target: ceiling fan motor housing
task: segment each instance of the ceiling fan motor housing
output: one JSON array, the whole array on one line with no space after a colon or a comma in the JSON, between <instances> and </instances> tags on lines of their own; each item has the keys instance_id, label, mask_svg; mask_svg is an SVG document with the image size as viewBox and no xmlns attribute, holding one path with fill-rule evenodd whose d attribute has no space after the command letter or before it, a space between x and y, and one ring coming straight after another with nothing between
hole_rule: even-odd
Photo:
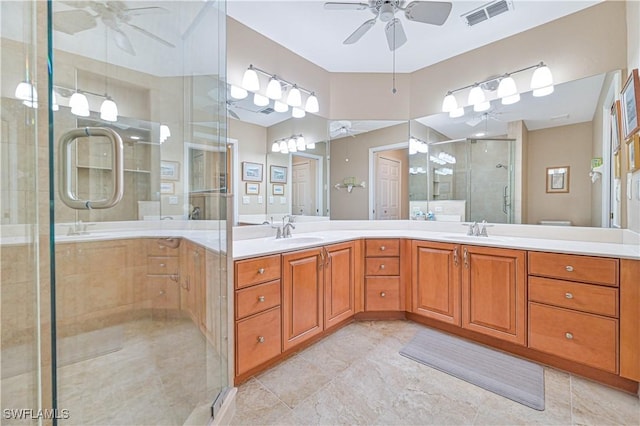
<instances>
[{"instance_id":1,"label":"ceiling fan motor housing","mask_svg":"<svg viewBox=\"0 0 640 426\"><path fill-rule=\"evenodd\" d=\"M394 16L395 12L400 8L405 1L403 0L369 0L369 7L372 13L380 18L381 21L386 22L390 21Z\"/></svg>"}]
</instances>

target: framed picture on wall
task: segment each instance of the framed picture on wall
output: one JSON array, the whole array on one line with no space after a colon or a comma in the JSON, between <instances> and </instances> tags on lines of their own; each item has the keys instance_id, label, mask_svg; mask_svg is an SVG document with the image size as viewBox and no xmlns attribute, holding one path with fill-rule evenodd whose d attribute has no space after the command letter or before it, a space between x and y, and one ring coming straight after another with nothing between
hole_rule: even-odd
<instances>
[{"instance_id":1,"label":"framed picture on wall","mask_svg":"<svg viewBox=\"0 0 640 426\"><path fill-rule=\"evenodd\" d=\"M261 182L263 179L263 164L259 163L247 162L242 162L242 180L244 181Z\"/></svg>"},{"instance_id":2,"label":"framed picture on wall","mask_svg":"<svg viewBox=\"0 0 640 426\"><path fill-rule=\"evenodd\" d=\"M610 119L611 127L611 144L612 152L617 152L620 148L620 142L623 136L622 131L621 108L619 100L615 100L611 107Z\"/></svg>"},{"instance_id":3,"label":"framed picture on wall","mask_svg":"<svg viewBox=\"0 0 640 426\"><path fill-rule=\"evenodd\" d=\"M627 139L640 130L640 124L638 116L638 112L640 111L640 78L638 73L638 69L634 69L628 78L621 92L621 105L623 124L624 138Z\"/></svg>"},{"instance_id":4,"label":"framed picture on wall","mask_svg":"<svg viewBox=\"0 0 640 426\"><path fill-rule=\"evenodd\" d=\"M260 184L259 183L255 183L247 182L246 185L245 193L248 195L258 195L259 193Z\"/></svg>"},{"instance_id":5,"label":"framed picture on wall","mask_svg":"<svg viewBox=\"0 0 640 426\"><path fill-rule=\"evenodd\" d=\"M160 175L161 179L172 180L179 180L179 169L180 163L172 161L161 161L160 168Z\"/></svg>"},{"instance_id":6,"label":"framed picture on wall","mask_svg":"<svg viewBox=\"0 0 640 426\"><path fill-rule=\"evenodd\" d=\"M273 184L272 187L272 191L273 195L284 195L284 185L282 184Z\"/></svg>"},{"instance_id":7,"label":"framed picture on wall","mask_svg":"<svg viewBox=\"0 0 640 426\"><path fill-rule=\"evenodd\" d=\"M276 166L272 165L270 168L270 179L272 183L286 183L287 181L287 167L281 166Z\"/></svg>"},{"instance_id":8,"label":"framed picture on wall","mask_svg":"<svg viewBox=\"0 0 640 426\"><path fill-rule=\"evenodd\" d=\"M163 194L173 194L175 193L175 189L174 182L161 182L160 187L160 193Z\"/></svg>"},{"instance_id":9,"label":"framed picture on wall","mask_svg":"<svg viewBox=\"0 0 640 426\"><path fill-rule=\"evenodd\" d=\"M627 151L628 167L628 171L632 172L635 171L640 170L640 133L637 133L627 141Z\"/></svg>"},{"instance_id":10,"label":"framed picture on wall","mask_svg":"<svg viewBox=\"0 0 640 426\"><path fill-rule=\"evenodd\" d=\"M546 172L546 193L569 193L569 166L556 166L554 167L547 167Z\"/></svg>"}]
</instances>

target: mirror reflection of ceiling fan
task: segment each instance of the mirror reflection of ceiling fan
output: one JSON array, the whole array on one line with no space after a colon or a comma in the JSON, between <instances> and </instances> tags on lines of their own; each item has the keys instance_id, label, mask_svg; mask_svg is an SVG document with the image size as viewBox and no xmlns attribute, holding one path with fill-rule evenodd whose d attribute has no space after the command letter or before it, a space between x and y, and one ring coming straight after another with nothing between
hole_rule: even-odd
<instances>
[{"instance_id":1,"label":"mirror reflection of ceiling fan","mask_svg":"<svg viewBox=\"0 0 640 426\"><path fill-rule=\"evenodd\" d=\"M149 14L170 13L167 9L157 6L129 8L124 1L63 1L63 3L76 9L73 10L59 11L54 12L53 26L55 30L71 35L94 28L100 22L113 31L115 44L123 51L135 56L136 52L130 38L125 32L124 28L130 28L168 47L175 47L175 45L164 39L131 22L134 17Z\"/></svg>"},{"instance_id":2,"label":"mirror reflection of ceiling fan","mask_svg":"<svg viewBox=\"0 0 640 426\"><path fill-rule=\"evenodd\" d=\"M435 25L443 25L449 15L452 8L452 2L428 1L413 1L407 4L406 0L370 0L366 2L351 3L347 2L325 2L324 7L328 10L363 10L367 9L376 16L366 21L344 40L342 44L351 44L355 43L374 26L378 19L386 23L385 32L389 48L391 52L406 43L407 38L400 20L394 16L399 11L403 11L406 20Z\"/></svg>"},{"instance_id":3,"label":"mirror reflection of ceiling fan","mask_svg":"<svg viewBox=\"0 0 640 426\"><path fill-rule=\"evenodd\" d=\"M366 131L367 130L358 130L353 128L351 122L347 120L341 120L339 121L332 121L329 126L330 136L332 138L340 138L348 136L355 137L356 134Z\"/></svg>"}]
</instances>

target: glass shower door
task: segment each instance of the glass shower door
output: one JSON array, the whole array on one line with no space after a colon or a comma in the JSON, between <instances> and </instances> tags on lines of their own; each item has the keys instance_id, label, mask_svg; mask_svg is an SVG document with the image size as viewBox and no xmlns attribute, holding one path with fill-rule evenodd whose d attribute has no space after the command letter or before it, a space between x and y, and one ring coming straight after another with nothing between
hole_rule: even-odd
<instances>
[{"instance_id":1,"label":"glass shower door","mask_svg":"<svg viewBox=\"0 0 640 426\"><path fill-rule=\"evenodd\" d=\"M206 248L180 238L190 211L186 171L185 143L192 142L226 147L224 71L224 2L180 1L77 2L55 1L50 3L52 116L51 178L55 184L52 200L55 229L54 262L56 274L51 286L54 330L52 338L54 407L68 412L68 419L59 419L60 424L107 424L111 425L182 424L188 421L206 422L213 401L226 384L226 344L225 277L224 213L202 226L212 241ZM211 169L224 170L224 158L220 164L204 164ZM205 421L193 416L204 413Z\"/></svg>"}]
</instances>

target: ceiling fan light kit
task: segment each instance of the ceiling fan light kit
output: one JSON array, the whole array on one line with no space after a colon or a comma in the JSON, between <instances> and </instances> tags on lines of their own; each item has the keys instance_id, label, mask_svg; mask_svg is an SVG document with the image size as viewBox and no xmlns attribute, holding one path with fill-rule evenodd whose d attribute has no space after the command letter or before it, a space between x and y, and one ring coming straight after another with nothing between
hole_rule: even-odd
<instances>
[{"instance_id":1,"label":"ceiling fan light kit","mask_svg":"<svg viewBox=\"0 0 640 426\"><path fill-rule=\"evenodd\" d=\"M540 63L511 72L502 75L498 77L492 77L481 82L472 84L456 89L448 91L443 101L442 108L442 112L448 112L451 118L458 118L464 115L464 107L457 107L457 103L453 94L460 91L471 88L468 97L468 104L473 106L474 112L480 112L488 110L491 106L490 101L486 100L484 90L493 91L497 88L497 97L503 105L508 105L516 103L520 100L520 94L512 75L529 70L535 69L532 77L530 86L533 96L538 97L545 96L553 93L554 89L552 74L548 66L541 62Z\"/></svg>"}]
</instances>

